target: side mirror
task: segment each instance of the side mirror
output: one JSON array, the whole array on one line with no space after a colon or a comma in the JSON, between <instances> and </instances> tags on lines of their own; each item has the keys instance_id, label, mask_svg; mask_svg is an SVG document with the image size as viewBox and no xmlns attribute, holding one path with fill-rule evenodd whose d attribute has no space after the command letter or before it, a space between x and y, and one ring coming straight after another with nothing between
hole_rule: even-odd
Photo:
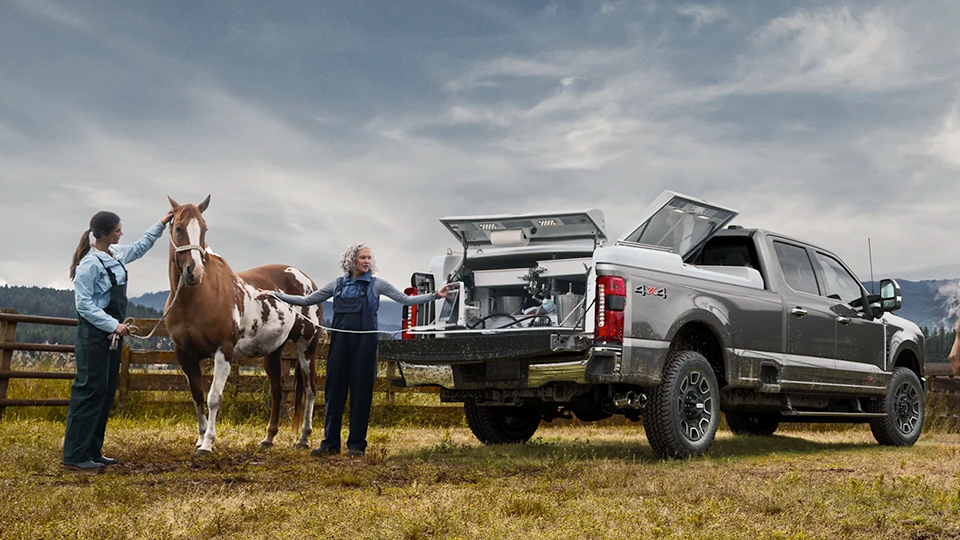
<instances>
[{"instance_id":1,"label":"side mirror","mask_svg":"<svg viewBox=\"0 0 960 540\"><path fill-rule=\"evenodd\" d=\"M898 310L902 307L902 297L901 288L895 280L889 279L883 279L881 282L881 307L884 312L892 312Z\"/></svg>"}]
</instances>

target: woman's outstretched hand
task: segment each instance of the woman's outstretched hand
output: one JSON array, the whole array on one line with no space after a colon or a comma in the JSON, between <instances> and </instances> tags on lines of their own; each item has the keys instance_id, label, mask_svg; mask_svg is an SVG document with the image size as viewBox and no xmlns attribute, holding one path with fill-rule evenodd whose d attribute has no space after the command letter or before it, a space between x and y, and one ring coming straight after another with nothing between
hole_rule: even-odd
<instances>
[{"instance_id":1,"label":"woman's outstretched hand","mask_svg":"<svg viewBox=\"0 0 960 540\"><path fill-rule=\"evenodd\" d=\"M175 214L173 210L172 209L167 212L167 214L159 221L165 225L169 223L173 218Z\"/></svg>"},{"instance_id":2,"label":"woman's outstretched hand","mask_svg":"<svg viewBox=\"0 0 960 540\"><path fill-rule=\"evenodd\" d=\"M258 293L256 297L257 300L262 300L268 297L272 297L274 292L258 289Z\"/></svg>"},{"instance_id":3,"label":"woman's outstretched hand","mask_svg":"<svg viewBox=\"0 0 960 540\"><path fill-rule=\"evenodd\" d=\"M448 289L449 285L447 284L446 284L437 291L437 295L442 298L446 296Z\"/></svg>"}]
</instances>

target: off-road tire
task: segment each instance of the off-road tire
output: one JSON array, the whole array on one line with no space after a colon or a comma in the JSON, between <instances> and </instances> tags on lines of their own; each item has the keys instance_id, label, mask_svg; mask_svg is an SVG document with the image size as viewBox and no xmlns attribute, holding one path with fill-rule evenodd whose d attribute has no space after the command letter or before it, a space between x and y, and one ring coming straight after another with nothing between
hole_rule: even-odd
<instances>
[{"instance_id":1,"label":"off-road tire","mask_svg":"<svg viewBox=\"0 0 960 540\"><path fill-rule=\"evenodd\" d=\"M703 355L694 351L675 351L668 356L660 383L654 390L644 418L644 427L648 440L656 455L662 459L680 459L700 455L708 451L714 439L719 422L720 411L719 386L713 368Z\"/></svg>"},{"instance_id":2,"label":"off-road tire","mask_svg":"<svg viewBox=\"0 0 960 540\"><path fill-rule=\"evenodd\" d=\"M924 391L919 379L913 371L904 367L898 367L893 372L887 394L884 398L873 400L868 404L869 412L887 413L885 417L872 419L870 423L871 430L878 443L885 446L911 446L918 440L924 423L925 401Z\"/></svg>"},{"instance_id":3,"label":"off-road tire","mask_svg":"<svg viewBox=\"0 0 960 540\"><path fill-rule=\"evenodd\" d=\"M479 441L485 444L499 444L524 443L530 439L538 428L542 418L542 413L539 408L527 406L479 406L473 401L466 401L464 405L465 417L470 428Z\"/></svg>"},{"instance_id":4,"label":"off-road tire","mask_svg":"<svg viewBox=\"0 0 960 540\"><path fill-rule=\"evenodd\" d=\"M725 416L728 426L735 435L748 436L769 436L773 435L779 426L779 420L775 415L769 414L747 414L726 412Z\"/></svg>"}]
</instances>

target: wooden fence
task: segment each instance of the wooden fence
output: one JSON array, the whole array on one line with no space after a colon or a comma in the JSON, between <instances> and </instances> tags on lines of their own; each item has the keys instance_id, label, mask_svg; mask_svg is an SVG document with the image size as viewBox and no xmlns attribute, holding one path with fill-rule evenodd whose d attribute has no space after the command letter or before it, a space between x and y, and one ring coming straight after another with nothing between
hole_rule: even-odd
<instances>
[{"instance_id":1,"label":"wooden fence","mask_svg":"<svg viewBox=\"0 0 960 540\"><path fill-rule=\"evenodd\" d=\"M67 406L70 399L7 399L8 380L16 378L73 380L75 372L11 370L13 351L42 351L64 353L74 353L74 346L24 343L15 343L16 324L23 323L75 326L79 323L74 319L20 315L15 310L0 308L0 419L6 406ZM130 391L188 391L186 379L178 369L169 369L177 364L172 351L155 351L131 349L128 338L123 348L118 393L121 399ZM929 392L928 397L938 402L937 415L955 417L960 416L960 378L953 375L949 364L927 364L925 368ZM246 373L242 368L246 366L262 366L262 359L245 359L234 362L225 393L265 389L265 376L262 372ZM377 379L375 391L386 392L388 402L393 402L397 392L437 393L438 389L427 387L400 388L390 384L396 373L396 363L386 362L386 377ZM284 395L292 390L293 378L291 372L297 357L295 349L289 342L282 353L284 381ZM157 319L139 319L136 324L145 332L157 325ZM329 345L324 337L318 357L318 365L325 358ZM156 330L156 336L167 336L165 327ZM324 378L320 377L318 382L322 388ZM209 385L209 376L204 379Z\"/></svg>"},{"instance_id":2,"label":"wooden fence","mask_svg":"<svg viewBox=\"0 0 960 540\"><path fill-rule=\"evenodd\" d=\"M7 392L10 378L72 380L77 373L62 371L29 371L12 369L13 351L30 351L64 353L74 353L74 346L15 342L16 325L25 323L70 326L79 324L75 319L20 315L15 310L0 308L0 419L6 406L68 406L70 399L7 399ZM121 366L117 392L121 400L131 391L189 391L186 379L179 369L173 351L142 350L131 348L130 344L136 341L127 338L121 354ZM246 367L262 367L262 358L234 360L225 394L268 389L265 375L262 370L242 369ZM395 362L385 362L386 377L378 378L374 391L387 393L387 403L393 403L397 392L437 393L438 389L423 387L404 388L393 386L390 381L397 375ZM287 393L293 391L294 377L292 372L297 360L296 349L288 342L281 355L285 402ZM325 334L321 339L317 365L322 365L330 346ZM158 319L138 319L135 323L145 334L157 324ZM162 325L153 335L160 337L169 336ZM321 391L326 378L322 376L317 379ZM213 362L208 359L202 364L206 369ZM203 377L208 389L211 377Z\"/></svg>"}]
</instances>

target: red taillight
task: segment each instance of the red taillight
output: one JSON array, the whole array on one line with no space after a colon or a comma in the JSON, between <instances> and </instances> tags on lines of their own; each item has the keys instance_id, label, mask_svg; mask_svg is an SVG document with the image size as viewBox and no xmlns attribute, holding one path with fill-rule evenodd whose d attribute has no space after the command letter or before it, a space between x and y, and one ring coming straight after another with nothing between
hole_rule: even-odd
<instances>
[{"instance_id":1,"label":"red taillight","mask_svg":"<svg viewBox=\"0 0 960 540\"><path fill-rule=\"evenodd\" d=\"M416 326L418 306L403 306L402 339L414 339L416 336L406 331ZM409 287L404 290L405 294L409 296L418 294L418 289L415 287Z\"/></svg>"},{"instance_id":2,"label":"red taillight","mask_svg":"<svg viewBox=\"0 0 960 540\"><path fill-rule=\"evenodd\" d=\"M626 287L624 279L616 276L598 276L596 294L596 342L617 342L622 343L624 332L624 310L626 302Z\"/></svg>"}]
</instances>

